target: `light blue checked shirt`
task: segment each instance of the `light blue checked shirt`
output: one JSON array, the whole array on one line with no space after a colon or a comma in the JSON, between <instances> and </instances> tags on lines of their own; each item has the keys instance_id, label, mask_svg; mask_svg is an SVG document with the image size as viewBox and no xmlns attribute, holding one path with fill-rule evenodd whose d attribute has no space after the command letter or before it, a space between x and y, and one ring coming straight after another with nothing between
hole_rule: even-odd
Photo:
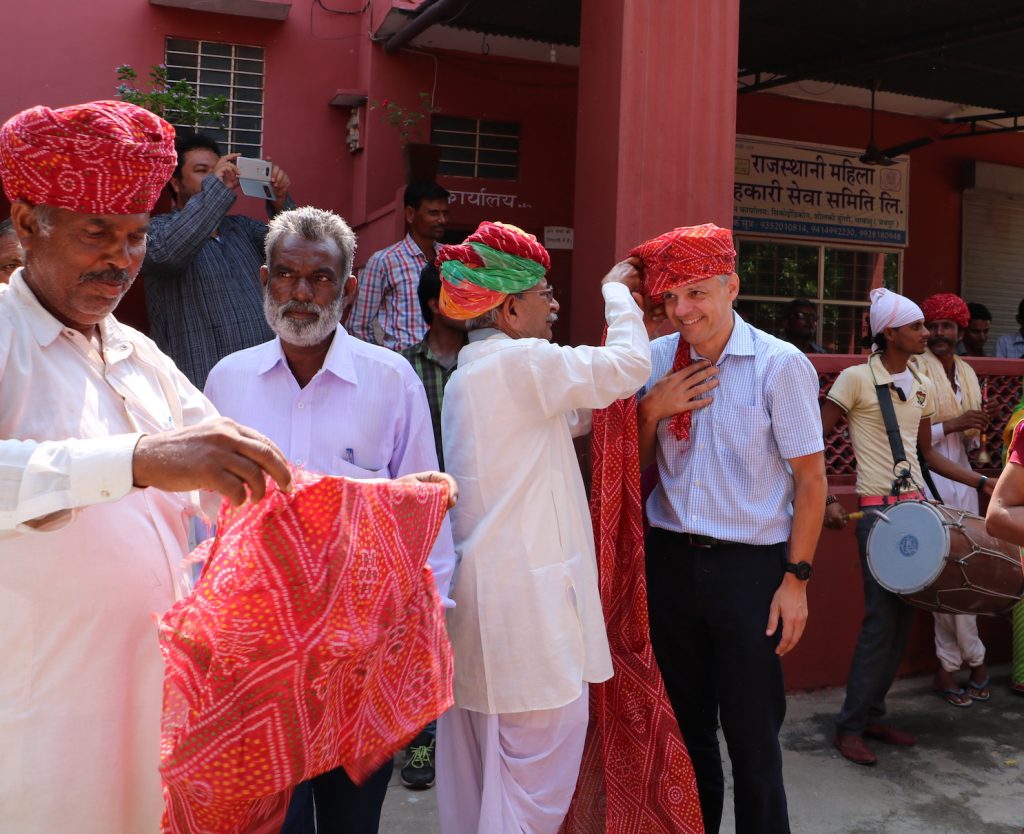
<instances>
[{"instance_id":1,"label":"light blue checked shirt","mask_svg":"<svg viewBox=\"0 0 1024 834\"><path fill-rule=\"evenodd\" d=\"M734 329L718 362L718 384L710 406L693 412L690 441L678 441L670 432L667 419L660 422L657 432L657 462L660 482L646 503L650 525L672 531L693 533L747 544L768 545L788 541L791 531L794 484L787 460L824 450L818 395L819 377L807 358L795 347L749 325L734 312ZM679 338L677 332L652 342L652 375L640 396L671 370ZM694 359L703 358L691 348Z\"/></svg>"}]
</instances>

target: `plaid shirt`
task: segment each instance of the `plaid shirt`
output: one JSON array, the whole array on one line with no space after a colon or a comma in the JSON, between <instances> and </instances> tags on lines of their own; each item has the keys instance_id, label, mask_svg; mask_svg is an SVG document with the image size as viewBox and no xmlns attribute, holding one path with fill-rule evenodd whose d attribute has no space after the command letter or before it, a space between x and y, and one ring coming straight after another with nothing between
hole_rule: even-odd
<instances>
[{"instance_id":1,"label":"plaid shirt","mask_svg":"<svg viewBox=\"0 0 1024 834\"><path fill-rule=\"evenodd\" d=\"M399 351L412 346L425 337L427 327L423 320L417 294L419 276L428 260L409 233L403 240L372 255L360 276L358 294L352 310L349 327L351 333L362 340Z\"/></svg>"},{"instance_id":2,"label":"plaid shirt","mask_svg":"<svg viewBox=\"0 0 1024 834\"><path fill-rule=\"evenodd\" d=\"M425 338L418 343L398 352L409 361L422 382L426 393L433 426L435 446L440 469L444 472L444 466L441 431L441 412L445 385L457 366L457 362L448 368L441 364L428 346Z\"/></svg>"},{"instance_id":3,"label":"plaid shirt","mask_svg":"<svg viewBox=\"0 0 1024 834\"><path fill-rule=\"evenodd\" d=\"M147 310L150 321L150 335L194 385L201 389L211 368L227 354L271 340L273 336L263 313L263 295L259 274L264 261L263 247L268 225L248 217L227 214L237 195L211 173L203 179L202 191L190 198L184 208L151 218L146 257L142 269ZM295 207L289 198L287 209ZM210 237L216 229L219 237Z\"/></svg>"}]
</instances>

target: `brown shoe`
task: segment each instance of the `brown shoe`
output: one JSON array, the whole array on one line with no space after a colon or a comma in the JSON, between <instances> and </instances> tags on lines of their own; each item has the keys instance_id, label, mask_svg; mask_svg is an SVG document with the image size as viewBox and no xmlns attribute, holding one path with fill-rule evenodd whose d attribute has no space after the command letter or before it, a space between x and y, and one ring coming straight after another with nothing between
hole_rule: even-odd
<instances>
[{"instance_id":1,"label":"brown shoe","mask_svg":"<svg viewBox=\"0 0 1024 834\"><path fill-rule=\"evenodd\" d=\"M881 741L893 745L910 747L916 745L917 741L915 736L907 732L895 728L890 725L879 723L873 723L867 725L864 731L865 737Z\"/></svg>"},{"instance_id":2,"label":"brown shoe","mask_svg":"<svg viewBox=\"0 0 1024 834\"><path fill-rule=\"evenodd\" d=\"M836 747L844 758L859 765L872 766L877 763L877 758L868 747L861 736L856 734L836 732L833 742Z\"/></svg>"}]
</instances>

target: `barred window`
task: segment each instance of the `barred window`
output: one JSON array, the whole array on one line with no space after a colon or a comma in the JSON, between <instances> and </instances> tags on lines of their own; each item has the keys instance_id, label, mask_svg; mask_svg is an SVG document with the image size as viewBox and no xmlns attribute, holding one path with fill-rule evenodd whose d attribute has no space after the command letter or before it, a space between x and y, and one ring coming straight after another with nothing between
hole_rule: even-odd
<instances>
[{"instance_id":1,"label":"barred window","mask_svg":"<svg viewBox=\"0 0 1024 834\"><path fill-rule=\"evenodd\" d=\"M510 180L516 180L518 176L519 150L519 124L434 115L431 120L431 143L442 148L438 173L453 176Z\"/></svg>"},{"instance_id":2,"label":"barred window","mask_svg":"<svg viewBox=\"0 0 1024 834\"><path fill-rule=\"evenodd\" d=\"M165 60L169 80L186 79L203 96L226 96L228 104L221 126L179 125L175 127L198 128L213 136L225 146L227 152L238 152L247 157L261 157L263 113L264 77L264 49L260 47L167 37L166 41Z\"/></svg>"},{"instance_id":3,"label":"barred window","mask_svg":"<svg viewBox=\"0 0 1024 834\"><path fill-rule=\"evenodd\" d=\"M817 311L816 341L833 353L860 353L860 339L866 332L865 322L870 305L868 295L873 288L880 286L898 292L901 284L901 253L897 250L883 250L876 248L843 248L758 239L738 239L737 244L737 272L740 278L740 293L736 309L747 322L779 337L783 337L783 319L789 302L797 297L810 300Z\"/></svg>"}]
</instances>

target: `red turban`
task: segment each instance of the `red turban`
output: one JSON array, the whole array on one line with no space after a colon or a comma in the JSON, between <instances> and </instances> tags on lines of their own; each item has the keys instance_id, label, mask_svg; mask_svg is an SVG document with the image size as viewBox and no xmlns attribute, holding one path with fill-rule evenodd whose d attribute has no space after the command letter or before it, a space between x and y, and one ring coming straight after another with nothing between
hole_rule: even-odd
<instances>
[{"instance_id":1,"label":"red turban","mask_svg":"<svg viewBox=\"0 0 1024 834\"><path fill-rule=\"evenodd\" d=\"M647 295L656 297L675 287L695 283L719 275L731 275L735 270L735 251L730 231L709 223L691 227L680 227L635 247L628 255L642 259L644 276L644 288ZM670 428L678 440L689 439L692 412L688 411L671 417ZM672 371L677 371L691 363L689 343L680 337Z\"/></svg>"},{"instance_id":2,"label":"red turban","mask_svg":"<svg viewBox=\"0 0 1024 834\"><path fill-rule=\"evenodd\" d=\"M628 255L642 259L644 270L644 284L648 295L657 296L674 287L692 283L719 275L731 275L735 270L735 253L731 232L712 224L704 224L698 226L677 228L635 247Z\"/></svg>"},{"instance_id":3,"label":"red turban","mask_svg":"<svg viewBox=\"0 0 1024 834\"><path fill-rule=\"evenodd\" d=\"M125 215L150 212L176 165L173 127L158 116L133 104L116 101L98 101L53 110L39 105L10 118L0 129L0 175L9 201L23 200L34 205L44 204L80 213Z\"/></svg>"},{"instance_id":4,"label":"red turban","mask_svg":"<svg viewBox=\"0 0 1024 834\"><path fill-rule=\"evenodd\" d=\"M920 305L926 322L941 320L952 320L961 328L966 328L969 322L970 316L967 304L957 295L950 293L943 293L930 296Z\"/></svg>"}]
</instances>

